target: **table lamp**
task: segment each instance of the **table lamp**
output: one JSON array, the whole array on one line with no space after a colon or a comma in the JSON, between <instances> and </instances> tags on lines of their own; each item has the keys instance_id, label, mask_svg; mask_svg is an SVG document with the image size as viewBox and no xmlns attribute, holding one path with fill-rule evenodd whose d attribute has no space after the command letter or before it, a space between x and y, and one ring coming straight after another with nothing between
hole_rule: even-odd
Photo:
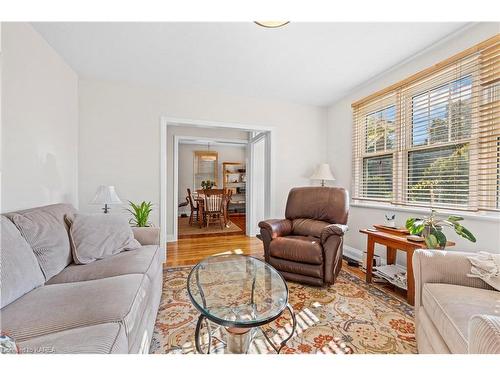
<instances>
[{"instance_id":1,"label":"table lamp","mask_svg":"<svg viewBox=\"0 0 500 375\"><path fill-rule=\"evenodd\" d=\"M118 196L115 191L114 186L100 185L97 190L95 196L90 204L99 205L105 204L103 210L105 214L109 212L110 208L109 209L108 205L115 204L123 204L123 203Z\"/></svg>"},{"instance_id":2,"label":"table lamp","mask_svg":"<svg viewBox=\"0 0 500 375\"><path fill-rule=\"evenodd\" d=\"M328 164L326 163L322 163L324 164L320 164L316 170L310 178L312 180L321 180L321 186L325 186L325 181L335 181L335 178L332 173Z\"/></svg>"}]
</instances>

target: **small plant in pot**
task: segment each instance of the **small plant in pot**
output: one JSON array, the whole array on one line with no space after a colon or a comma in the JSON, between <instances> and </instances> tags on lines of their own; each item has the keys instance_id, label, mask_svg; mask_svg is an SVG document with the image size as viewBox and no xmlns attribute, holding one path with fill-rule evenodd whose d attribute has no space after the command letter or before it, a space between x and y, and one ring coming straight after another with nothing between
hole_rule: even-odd
<instances>
[{"instance_id":1,"label":"small plant in pot","mask_svg":"<svg viewBox=\"0 0 500 375\"><path fill-rule=\"evenodd\" d=\"M205 180L201 182L201 186L203 190L207 190L210 189L215 185L214 181L209 180Z\"/></svg>"},{"instance_id":2,"label":"small plant in pot","mask_svg":"<svg viewBox=\"0 0 500 375\"><path fill-rule=\"evenodd\" d=\"M159 228L153 226L149 219L151 213L153 209L153 204L150 202L146 202L136 203L129 201L130 206L127 210L133 217L129 220L136 239L143 245L154 245L159 244Z\"/></svg>"},{"instance_id":3,"label":"small plant in pot","mask_svg":"<svg viewBox=\"0 0 500 375\"><path fill-rule=\"evenodd\" d=\"M408 218L406 222L406 227L412 235L418 235L423 237L428 248L431 249L443 249L446 247L447 239L443 231L444 226L453 228L458 235L472 242L476 242L475 236L459 222L463 221L463 217L451 215L446 219L439 219L435 210L431 210L430 216L422 218Z\"/></svg>"},{"instance_id":4,"label":"small plant in pot","mask_svg":"<svg viewBox=\"0 0 500 375\"><path fill-rule=\"evenodd\" d=\"M133 217L129 221L130 224L136 227L148 227L152 225L149 220L149 216L152 211L153 206L151 202L146 202L144 201L138 204L131 201L129 201L130 208L127 209L128 212L132 214Z\"/></svg>"}]
</instances>

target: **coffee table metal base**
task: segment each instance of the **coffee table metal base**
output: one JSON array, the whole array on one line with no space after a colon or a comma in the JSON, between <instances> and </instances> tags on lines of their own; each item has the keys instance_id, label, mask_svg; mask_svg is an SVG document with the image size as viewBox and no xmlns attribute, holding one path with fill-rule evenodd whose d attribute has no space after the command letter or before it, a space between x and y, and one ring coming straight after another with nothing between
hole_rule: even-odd
<instances>
[{"instance_id":1,"label":"coffee table metal base","mask_svg":"<svg viewBox=\"0 0 500 375\"><path fill-rule=\"evenodd\" d=\"M196 327L195 334L195 344L197 352L203 354L210 354L213 340L221 342L225 348L225 353L238 354L243 354L247 353L254 339L260 330L265 339L274 350L278 354L295 333L297 321L292 307L287 303L286 308L289 312L291 316L292 330L288 337L283 340L277 346L266 333L264 329L260 326L250 328L228 327L223 327L226 334L226 340L222 340L220 337L216 336L217 332L221 331L221 326L217 326L213 331L211 326L216 324L212 322L205 315L200 314ZM208 342L204 344L200 333L205 323L208 334ZM206 352L201 348L206 345Z\"/></svg>"}]
</instances>

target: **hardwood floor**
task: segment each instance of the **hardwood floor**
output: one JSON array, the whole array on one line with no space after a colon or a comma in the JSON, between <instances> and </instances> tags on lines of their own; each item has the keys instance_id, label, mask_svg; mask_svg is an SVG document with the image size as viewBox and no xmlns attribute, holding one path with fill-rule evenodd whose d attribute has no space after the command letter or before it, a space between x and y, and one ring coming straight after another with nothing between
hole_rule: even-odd
<instances>
[{"instance_id":1,"label":"hardwood floor","mask_svg":"<svg viewBox=\"0 0 500 375\"><path fill-rule=\"evenodd\" d=\"M242 235L235 235L231 236L220 236L191 238L181 239L176 242L167 243L167 259L166 266L170 267L186 265L193 265L197 263L202 259L208 256L223 253L232 253L259 256L263 256L263 246L261 241L254 237L249 237Z\"/></svg>"},{"instance_id":2,"label":"hardwood floor","mask_svg":"<svg viewBox=\"0 0 500 375\"><path fill-rule=\"evenodd\" d=\"M263 257L263 244L259 239L242 235L224 236L220 236L191 238L181 239L176 242L167 243L167 261L164 267L172 267L190 265L194 265L204 258L214 254L228 253L250 255ZM389 284L375 284L385 292L390 294L401 300L406 300L406 296L405 292ZM344 260L343 269L347 269L363 280L365 279L365 273L358 267L351 267Z\"/></svg>"}]
</instances>

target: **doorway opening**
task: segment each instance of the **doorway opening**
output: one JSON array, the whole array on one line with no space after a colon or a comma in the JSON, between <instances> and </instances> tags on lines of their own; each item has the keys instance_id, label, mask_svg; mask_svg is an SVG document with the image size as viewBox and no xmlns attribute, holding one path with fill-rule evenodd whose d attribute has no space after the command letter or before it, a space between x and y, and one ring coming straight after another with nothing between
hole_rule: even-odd
<instances>
[{"instance_id":1,"label":"doorway opening","mask_svg":"<svg viewBox=\"0 0 500 375\"><path fill-rule=\"evenodd\" d=\"M239 235L253 237L258 233L258 222L271 216L273 209L273 154L273 127L203 121L161 118L160 211L161 243L175 242L184 236L179 229L179 219L188 222L191 215L191 206L186 200L188 184L192 192L199 189L197 185L208 181L213 183L212 189L216 188L231 192L232 196L228 208L229 219L243 233ZM233 149L233 156L220 158L221 148ZM214 226L210 217L209 228L213 229L218 222ZM208 173L215 177L208 178ZM207 236L208 241L213 237Z\"/></svg>"},{"instance_id":2,"label":"doorway opening","mask_svg":"<svg viewBox=\"0 0 500 375\"><path fill-rule=\"evenodd\" d=\"M207 237L218 235L246 235L246 215L248 210L246 197L247 183L247 148L248 144L247 135L243 131L241 139L233 139L199 138L195 136L175 136L174 141L177 146L177 158L178 216L177 221L178 239ZM215 203L212 208L207 204L210 200ZM212 209L207 213L207 207Z\"/></svg>"}]
</instances>

